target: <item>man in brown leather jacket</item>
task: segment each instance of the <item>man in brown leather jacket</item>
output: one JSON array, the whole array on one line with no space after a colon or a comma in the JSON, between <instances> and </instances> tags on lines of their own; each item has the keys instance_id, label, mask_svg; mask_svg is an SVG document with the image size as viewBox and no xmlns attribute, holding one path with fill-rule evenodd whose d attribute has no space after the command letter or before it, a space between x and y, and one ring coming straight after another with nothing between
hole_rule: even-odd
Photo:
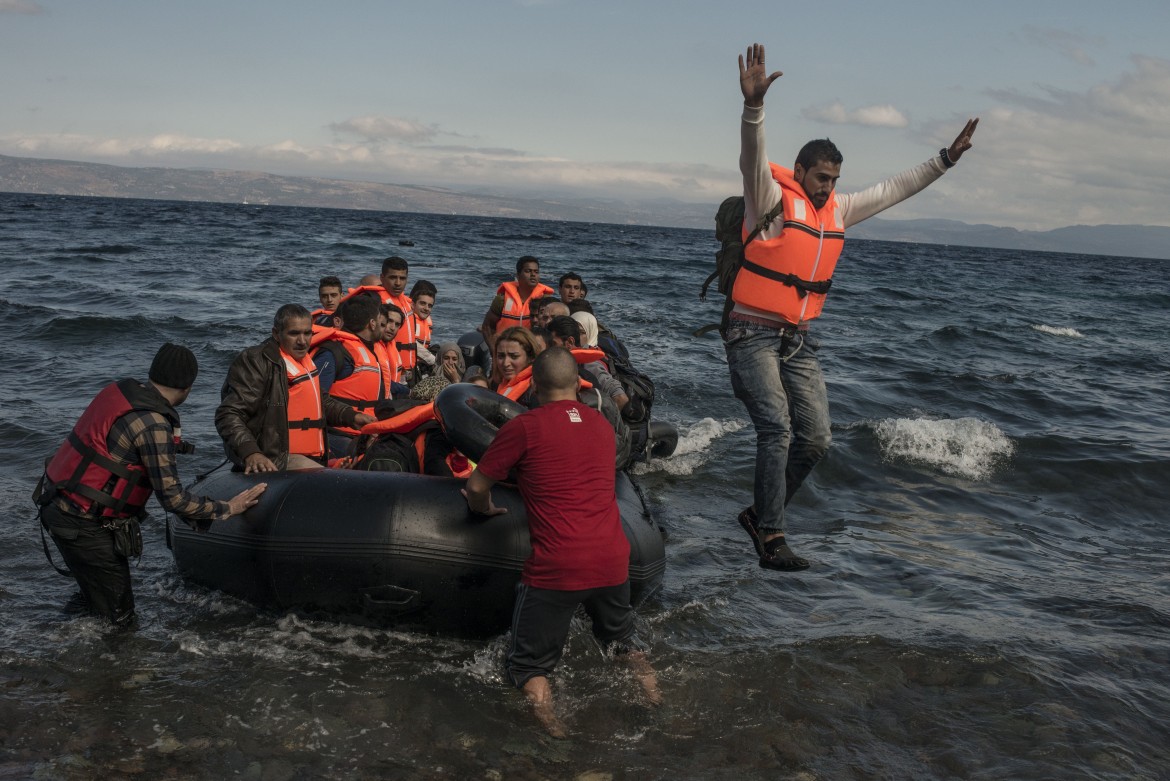
<instances>
[{"instance_id":1,"label":"man in brown leather jacket","mask_svg":"<svg viewBox=\"0 0 1170 781\"><path fill-rule=\"evenodd\" d=\"M242 351L233 362L221 392L221 402L215 414L216 429L223 439L228 457L247 473L320 466L320 462L295 454L290 458L288 410L289 397L288 374L282 352L298 360L303 360L309 349L312 332L311 314L305 308L295 304L286 304L276 312L271 339ZM330 425L358 428L376 419L322 393L323 418Z\"/></svg>"}]
</instances>

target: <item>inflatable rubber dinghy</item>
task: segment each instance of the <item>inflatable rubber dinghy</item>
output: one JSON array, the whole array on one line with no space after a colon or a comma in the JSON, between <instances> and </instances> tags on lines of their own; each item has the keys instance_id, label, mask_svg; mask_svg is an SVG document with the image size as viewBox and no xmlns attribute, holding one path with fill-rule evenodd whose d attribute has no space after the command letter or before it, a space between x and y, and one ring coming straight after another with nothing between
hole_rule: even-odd
<instances>
[{"instance_id":1,"label":"inflatable rubber dinghy","mask_svg":"<svg viewBox=\"0 0 1170 781\"><path fill-rule=\"evenodd\" d=\"M224 466L191 488L194 492L225 500L261 481L269 484L258 505L239 516L193 528L177 517L169 521L167 540L183 578L261 606L323 614L339 619L379 625L402 624L436 632L483 636L501 632L510 627L515 588L530 547L525 510L517 489L501 483L493 488L493 502L509 512L488 518L471 514L462 495L463 480L406 473L324 469L245 475ZM633 481L623 472L616 475L616 493L624 529L631 546L630 569L632 600L636 607L661 587L665 566L664 540Z\"/></svg>"}]
</instances>

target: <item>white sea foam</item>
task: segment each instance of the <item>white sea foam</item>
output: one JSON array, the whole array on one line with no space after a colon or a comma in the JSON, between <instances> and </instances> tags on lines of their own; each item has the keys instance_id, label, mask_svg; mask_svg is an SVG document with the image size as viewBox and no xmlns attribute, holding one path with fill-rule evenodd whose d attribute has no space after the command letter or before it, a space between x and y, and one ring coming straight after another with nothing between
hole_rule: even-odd
<instances>
[{"instance_id":1,"label":"white sea foam","mask_svg":"<svg viewBox=\"0 0 1170 781\"><path fill-rule=\"evenodd\" d=\"M652 472L664 472L674 475L691 475L712 456L710 446L714 441L724 436L741 430L746 424L741 420L732 420L718 421L712 418L704 418L689 426L680 426L678 443L673 455L664 459L652 459L648 462L636 464L633 470L634 474L644 474Z\"/></svg>"},{"instance_id":2,"label":"white sea foam","mask_svg":"<svg viewBox=\"0 0 1170 781\"><path fill-rule=\"evenodd\" d=\"M981 481L989 477L996 465L1010 457L1015 450L1011 439L992 423L974 418L940 419L888 419L876 422L873 427L886 459L929 464L947 474Z\"/></svg>"},{"instance_id":3,"label":"white sea foam","mask_svg":"<svg viewBox=\"0 0 1170 781\"><path fill-rule=\"evenodd\" d=\"M1056 336L1061 336L1073 338L1084 338L1082 334L1074 328L1066 327L1057 327L1041 324L1033 324L1031 327L1035 330L1044 333Z\"/></svg>"}]
</instances>

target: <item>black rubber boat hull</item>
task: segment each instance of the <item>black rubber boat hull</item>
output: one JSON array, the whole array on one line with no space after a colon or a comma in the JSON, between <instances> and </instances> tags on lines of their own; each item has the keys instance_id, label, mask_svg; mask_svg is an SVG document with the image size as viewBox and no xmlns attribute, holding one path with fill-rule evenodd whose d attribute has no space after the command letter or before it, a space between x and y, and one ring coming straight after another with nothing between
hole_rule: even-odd
<instances>
[{"instance_id":1,"label":"black rubber boat hull","mask_svg":"<svg viewBox=\"0 0 1170 781\"><path fill-rule=\"evenodd\" d=\"M380 625L405 624L431 631L467 635L485 635L505 631L510 624L515 586L530 548L525 511L517 490L502 485L493 489L493 500L509 513L487 519L469 514L461 491L463 480L407 474L325 469L252 475L230 472L225 466L194 486L193 491L225 500L257 482L269 483L258 505L244 514L197 529L174 517L168 525L168 542L183 578L261 606L296 610ZM650 517L638 489L624 473L617 474L617 494L625 531L631 545L630 572L633 602L637 606L661 587L666 562L662 534Z\"/></svg>"}]
</instances>

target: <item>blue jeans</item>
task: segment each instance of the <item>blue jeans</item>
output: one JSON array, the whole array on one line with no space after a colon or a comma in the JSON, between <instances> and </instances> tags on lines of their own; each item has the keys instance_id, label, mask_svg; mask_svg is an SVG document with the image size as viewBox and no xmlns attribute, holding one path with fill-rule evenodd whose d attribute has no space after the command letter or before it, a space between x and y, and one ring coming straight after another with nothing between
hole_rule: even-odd
<instances>
[{"instance_id":1,"label":"blue jeans","mask_svg":"<svg viewBox=\"0 0 1170 781\"><path fill-rule=\"evenodd\" d=\"M757 435L754 487L754 503L761 535L784 533L785 527L785 506L829 448L831 435L826 387L816 352L819 344L806 333L795 329L778 329L737 319L732 314L724 342L734 394L744 403Z\"/></svg>"}]
</instances>

